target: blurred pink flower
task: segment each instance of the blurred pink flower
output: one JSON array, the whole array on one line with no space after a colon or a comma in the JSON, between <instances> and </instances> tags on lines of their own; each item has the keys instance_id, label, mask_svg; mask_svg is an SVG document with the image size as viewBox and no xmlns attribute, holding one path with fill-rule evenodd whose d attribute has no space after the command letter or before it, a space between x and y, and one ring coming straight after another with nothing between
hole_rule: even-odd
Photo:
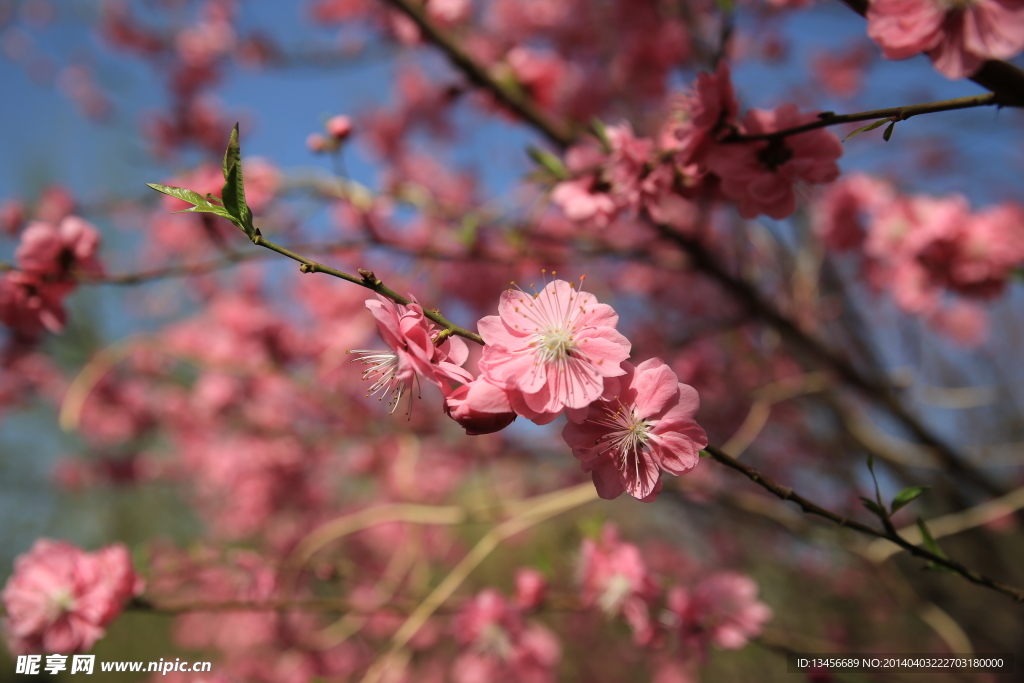
<instances>
[{"instance_id":1,"label":"blurred pink flower","mask_svg":"<svg viewBox=\"0 0 1024 683\"><path fill-rule=\"evenodd\" d=\"M543 574L537 570L529 567L521 567L515 572L516 603L523 609L536 609L543 603L547 587L547 581Z\"/></svg>"},{"instance_id":2,"label":"blurred pink flower","mask_svg":"<svg viewBox=\"0 0 1024 683\"><path fill-rule=\"evenodd\" d=\"M56 225L40 221L31 222L22 233L20 243L15 253L17 265L22 271L45 278L64 279L73 271L84 274L97 275L102 274L102 268L96 256L100 241L99 233L91 224L76 216L67 216ZM61 286L69 292L74 286L74 282L63 282Z\"/></svg>"},{"instance_id":3,"label":"blurred pink flower","mask_svg":"<svg viewBox=\"0 0 1024 683\"><path fill-rule=\"evenodd\" d=\"M1010 59L1024 49L1024 4L1017 0L871 0L866 15L868 21L867 34L883 48L883 54L890 59L904 59L925 51L941 73L952 80L973 75L987 59Z\"/></svg>"},{"instance_id":4,"label":"blurred pink flower","mask_svg":"<svg viewBox=\"0 0 1024 683\"><path fill-rule=\"evenodd\" d=\"M480 365L484 377L507 390L512 407L516 413L543 425L549 422L565 409L579 413L604 392L604 379L625 374L620 365L629 355L630 342L616 330L618 316L609 305L598 303L594 295L577 289L564 280L554 280L534 295L518 290L505 290L501 296L498 316L486 316L479 321L478 328L486 343Z\"/></svg>"},{"instance_id":5,"label":"blurred pink flower","mask_svg":"<svg viewBox=\"0 0 1024 683\"><path fill-rule=\"evenodd\" d=\"M717 131L733 125L738 114L739 106L732 86L728 64L722 59L714 74L700 73L695 83L693 92L680 98L674 108L672 115L662 128L659 142L662 149L676 152L676 161L681 166L703 162Z\"/></svg>"},{"instance_id":6,"label":"blurred pink flower","mask_svg":"<svg viewBox=\"0 0 1024 683\"><path fill-rule=\"evenodd\" d=\"M619 390L613 399L596 401L589 406L585 420L580 423L567 422L562 434L585 471L591 472L598 492L602 498L613 499L626 491L639 500L652 501L661 488L661 471L677 475L687 472L699 463L699 452L708 444L705 431L693 420L699 407L699 396L693 387L680 383L672 369L659 358L643 362L635 368L627 362L623 363L625 375L619 379Z\"/></svg>"},{"instance_id":7,"label":"blurred pink flower","mask_svg":"<svg viewBox=\"0 0 1024 683\"><path fill-rule=\"evenodd\" d=\"M68 653L87 650L104 635L106 626L116 618L127 600L141 590L141 584L133 572L127 549L118 543L93 553L86 553L67 542L39 539L28 552L15 560L15 568L1 595L7 614L7 633L12 651L17 654L45 652Z\"/></svg>"},{"instance_id":8,"label":"blurred pink flower","mask_svg":"<svg viewBox=\"0 0 1024 683\"><path fill-rule=\"evenodd\" d=\"M637 644L651 643L657 634L655 624L651 618L650 611L659 594L658 586L643 560L638 546L620 541L615 525L608 524L603 529L598 540L587 538L582 543L579 571L583 604L588 606L597 605L609 617L622 615L630 625Z\"/></svg>"},{"instance_id":9,"label":"blurred pink flower","mask_svg":"<svg viewBox=\"0 0 1024 683\"><path fill-rule=\"evenodd\" d=\"M718 145L708 156L707 165L721 180L721 188L724 195L737 202L741 216L748 219L764 214L777 219L785 218L796 210L795 184L801 181L820 185L835 180L840 173L836 162L843 152L842 144L834 134L824 129L818 129L770 141ZM795 105L787 104L771 112L754 109L746 114L740 132L747 135L757 135L794 127L817 120L814 113L801 114Z\"/></svg>"},{"instance_id":10,"label":"blurred pink flower","mask_svg":"<svg viewBox=\"0 0 1024 683\"><path fill-rule=\"evenodd\" d=\"M668 599L668 608L680 618L680 637L682 641L703 650L709 643L724 649L740 649L752 638L760 634L762 625L772 617L772 611L767 605L757 600L758 587L750 577L734 572L719 572L701 579L691 592L678 586L670 591Z\"/></svg>"}]
</instances>

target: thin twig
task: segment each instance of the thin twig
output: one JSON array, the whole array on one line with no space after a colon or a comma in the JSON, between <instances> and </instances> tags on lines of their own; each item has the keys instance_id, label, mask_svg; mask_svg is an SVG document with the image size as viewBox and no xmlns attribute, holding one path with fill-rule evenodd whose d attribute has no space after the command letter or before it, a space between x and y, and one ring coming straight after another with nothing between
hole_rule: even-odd
<instances>
[{"instance_id":1,"label":"thin twig","mask_svg":"<svg viewBox=\"0 0 1024 683\"><path fill-rule=\"evenodd\" d=\"M734 131L720 139L721 143L740 143L756 141L771 141L814 130L840 124L881 119L889 119L894 122L903 121L917 115L985 106L1002 106L998 96L991 92L985 94L927 103L902 106L856 113L839 115L832 112L824 112L819 115L818 120L797 126L767 133L747 135Z\"/></svg>"},{"instance_id":2,"label":"thin twig","mask_svg":"<svg viewBox=\"0 0 1024 683\"><path fill-rule=\"evenodd\" d=\"M739 472L780 499L796 503L805 513L825 518L839 525L859 532L866 535L892 542L913 555L949 569L971 582L1011 597L1018 602L1024 601L1024 590L996 581L971 569L956 561L936 554L924 548L918 547L904 538L892 529L877 529L824 508L764 475L754 468L743 463L710 444L705 450L717 461Z\"/></svg>"}]
</instances>

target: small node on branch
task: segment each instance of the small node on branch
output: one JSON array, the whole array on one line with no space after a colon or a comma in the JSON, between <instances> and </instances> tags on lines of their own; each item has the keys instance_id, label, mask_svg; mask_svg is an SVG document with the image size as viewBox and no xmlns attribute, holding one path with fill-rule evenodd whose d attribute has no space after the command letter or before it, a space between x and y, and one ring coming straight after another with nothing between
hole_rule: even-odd
<instances>
[{"instance_id":1,"label":"small node on branch","mask_svg":"<svg viewBox=\"0 0 1024 683\"><path fill-rule=\"evenodd\" d=\"M367 270L360 268L357 272L362 278L364 282L374 285L380 284L380 281L376 279L375 275L373 271Z\"/></svg>"},{"instance_id":2,"label":"small node on branch","mask_svg":"<svg viewBox=\"0 0 1024 683\"><path fill-rule=\"evenodd\" d=\"M306 264L304 263L300 265L300 272L305 273L312 273L316 272L316 266L312 264Z\"/></svg>"}]
</instances>

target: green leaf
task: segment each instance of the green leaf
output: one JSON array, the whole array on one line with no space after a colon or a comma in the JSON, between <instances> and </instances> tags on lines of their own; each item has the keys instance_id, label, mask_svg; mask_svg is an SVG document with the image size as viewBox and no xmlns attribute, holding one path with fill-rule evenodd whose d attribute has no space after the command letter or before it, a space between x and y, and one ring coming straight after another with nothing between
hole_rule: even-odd
<instances>
[{"instance_id":1,"label":"green leaf","mask_svg":"<svg viewBox=\"0 0 1024 683\"><path fill-rule=\"evenodd\" d=\"M873 130L881 126L886 122L891 120L888 118L883 118L849 133L843 140L843 142L855 136L865 132Z\"/></svg>"},{"instance_id":2,"label":"green leaf","mask_svg":"<svg viewBox=\"0 0 1024 683\"><path fill-rule=\"evenodd\" d=\"M917 521L917 526L922 536L923 545L931 552L939 557L946 558L945 554L938 545L931 534L926 524L922 518L918 516Z\"/></svg>"},{"instance_id":3,"label":"green leaf","mask_svg":"<svg viewBox=\"0 0 1024 683\"><path fill-rule=\"evenodd\" d=\"M153 189L194 205L190 208L175 212L173 213L194 212L201 212L210 213L224 217L234 222L234 217L227 212L224 207L213 203L208 199L191 190L148 183L146 184Z\"/></svg>"},{"instance_id":4,"label":"green leaf","mask_svg":"<svg viewBox=\"0 0 1024 683\"><path fill-rule=\"evenodd\" d=\"M225 181L222 191L223 206L232 217L233 222L251 238L256 232L252 219L251 211L247 205L245 197L239 141L239 124L235 123L223 159L223 172Z\"/></svg>"},{"instance_id":5,"label":"green leaf","mask_svg":"<svg viewBox=\"0 0 1024 683\"><path fill-rule=\"evenodd\" d=\"M887 515L883 507L875 501L861 495L860 499L865 507L866 508L881 519L885 519Z\"/></svg>"},{"instance_id":6,"label":"green leaf","mask_svg":"<svg viewBox=\"0 0 1024 683\"><path fill-rule=\"evenodd\" d=\"M896 121L892 121L883 133L883 140L887 142L890 140Z\"/></svg>"},{"instance_id":7,"label":"green leaf","mask_svg":"<svg viewBox=\"0 0 1024 683\"><path fill-rule=\"evenodd\" d=\"M570 174L559 157L545 150L539 148L531 147L527 149L528 155L536 162L547 170L552 176L558 180L565 180L569 178Z\"/></svg>"},{"instance_id":8,"label":"green leaf","mask_svg":"<svg viewBox=\"0 0 1024 683\"><path fill-rule=\"evenodd\" d=\"M208 200L196 192L185 188L172 187L150 183L145 183L151 188L157 191L179 199L195 206L209 204Z\"/></svg>"},{"instance_id":9,"label":"green leaf","mask_svg":"<svg viewBox=\"0 0 1024 683\"><path fill-rule=\"evenodd\" d=\"M917 486L906 488L899 492L894 498L890 507L892 514L912 502L921 495L931 488L927 486Z\"/></svg>"},{"instance_id":10,"label":"green leaf","mask_svg":"<svg viewBox=\"0 0 1024 683\"><path fill-rule=\"evenodd\" d=\"M710 457L710 453L709 453L705 450L701 450L699 453L699 457L702 458Z\"/></svg>"},{"instance_id":11,"label":"green leaf","mask_svg":"<svg viewBox=\"0 0 1024 683\"><path fill-rule=\"evenodd\" d=\"M590 129L598 139L606 152L611 151L611 144L609 140L604 122L599 117L594 117L591 122Z\"/></svg>"}]
</instances>

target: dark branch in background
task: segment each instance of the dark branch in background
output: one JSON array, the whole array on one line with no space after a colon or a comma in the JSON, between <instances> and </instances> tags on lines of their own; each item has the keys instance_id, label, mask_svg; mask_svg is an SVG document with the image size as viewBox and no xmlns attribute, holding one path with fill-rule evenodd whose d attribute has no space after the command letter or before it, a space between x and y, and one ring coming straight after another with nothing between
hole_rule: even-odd
<instances>
[{"instance_id":1,"label":"dark branch in background","mask_svg":"<svg viewBox=\"0 0 1024 683\"><path fill-rule=\"evenodd\" d=\"M546 136L555 145L562 148L569 146L575 136L561 124L554 121L542 110L520 89L498 81L488 71L465 52L458 43L430 22L419 5L407 0L384 0L389 4L408 16L429 39L433 43L442 49L454 66L466 75L469 80L492 94L496 99L521 117Z\"/></svg>"},{"instance_id":2,"label":"dark branch in background","mask_svg":"<svg viewBox=\"0 0 1024 683\"><path fill-rule=\"evenodd\" d=\"M1024 602L1024 590L998 582L969 568L958 562L917 546L904 539L889 525L889 529L878 529L848 518L826 509L762 474L757 470L739 461L710 444L705 450L716 461L739 472L780 499L796 503L805 513L825 518L839 525L873 537L885 539L894 543L913 555L955 572L969 581L1008 596L1019 602Z\"/></svg>"},{"instance_id":3,"label":"dark branch in background","mask_svg":"<svg viewBox=\"0 0 1024 683\"><path fill-rule=\"evenodd\" d=\"M873 399L891 413L923 444L931 448L943 464L952 472L991 495L1005 495L1006 490L966 464L966 459L924 426L916 417L909 413L889 387L869 379L849 361L806 332L779 311L748 282L728 272L699 241L679 234L666 226L658 225L659 233L684 249L690 257L693 265L713 279L734 298L777 331L790 346L804 353L816 363L833 371L844 381Z\"/></svg>"},{"instance_id":4,"label":"dark branch in background","mask_svg":"<svg viewBox=\"0 0 1024 683\"><path fill-rule=\"evenodd\" d=\"M819 120L798 126L768 133L752 135L743 135L734 131L719 141L723 143L738 143L778 139L813 130L848 123L880 119L888 119L894 122L903 121L917 115L984 106L1003 106L995 92L986 94L928 103L903 106L857 113L840 115L830 112L819 113Z\"/></svg>"},{"instance_id":5,"label":"dark branch in background","mask_svg":"<svg viewBox=\"0 0 1024 683\"><path fill-rule=\"evenodd\" d=\"M969 79L995 94L999 105L1003 106L1024 107L1024 71L1008 62L999 60L989 60L984 63L980 70ZM866 16L869 5L869 0L840 0L846 5L862 16Z\"/></svg>"}]
</instances>

